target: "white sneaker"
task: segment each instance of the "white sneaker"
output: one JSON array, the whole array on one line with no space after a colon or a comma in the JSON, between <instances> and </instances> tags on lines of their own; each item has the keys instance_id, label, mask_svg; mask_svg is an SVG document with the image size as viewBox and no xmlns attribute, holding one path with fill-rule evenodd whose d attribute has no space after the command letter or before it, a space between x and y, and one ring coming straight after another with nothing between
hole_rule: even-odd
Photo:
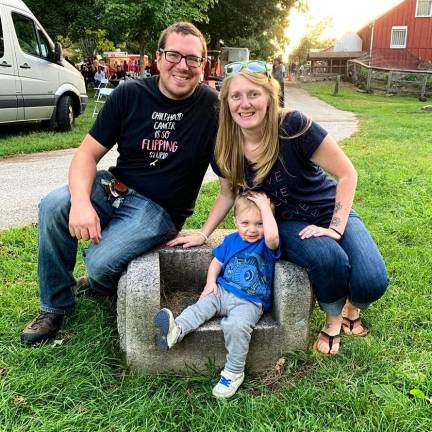
<instances>
[{"instance_id":1,"label":"white sneaker","mask_svg":"<svg viewBox=\"0 0 432 432\"><path fill-rule=\"evenodd\" d=\"M239 387L243 382L245 377L244 372L236 374L231 372L224 369L221 373L221 377L217 385L213 389L212 394L217 398L228 398L234 395Z\"/></svg>"},{"instance_id":2,"label":"white sneaker","mask_svg":"<svg viewBox=\"0 0 432 432\"><path fill-rule=\"evenodd\" d=\"M163 308L155 315L154 320L154 325L158 328L159 332L155 338L155 342L158 348L165 352L167 352L177 341L181 333L181 329L176 324L172 313L168 308Z\"/></svg>"}]
</instances>

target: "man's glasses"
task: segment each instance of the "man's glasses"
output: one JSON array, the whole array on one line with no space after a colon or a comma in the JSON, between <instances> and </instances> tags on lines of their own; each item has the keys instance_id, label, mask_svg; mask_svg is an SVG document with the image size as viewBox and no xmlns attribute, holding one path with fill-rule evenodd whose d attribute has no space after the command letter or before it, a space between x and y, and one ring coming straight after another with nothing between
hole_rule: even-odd
<instances>
[{"instance_id":1,"label":"man's glasses","mask_svg":"<svg viewBox=\"0 0 432 432\"><path fill-rule=\"evenodd\" d=\"M176 64L180 63L183 58L184 58L187 66L194 68L200 67L205 58L192 55L183 55L177 51L173 51L161 49L159 49L159 52L164 55L166 60L171 63Z\"/></svg>"},{"instance_id":2,"label":"man's glasses","mask_svg":"<svg viewBox=\"0 0 432 432\"><path fill-rule=\"evenodd\" d=\"M235 62L225 65L224 70L226 76L238 74L242 69L246 69L249 73L266 73L269 78L271 77L271 71L269 67L266 62L259 60L252 60L254 61L249 61Z\"/></svg>"}]
</instances>

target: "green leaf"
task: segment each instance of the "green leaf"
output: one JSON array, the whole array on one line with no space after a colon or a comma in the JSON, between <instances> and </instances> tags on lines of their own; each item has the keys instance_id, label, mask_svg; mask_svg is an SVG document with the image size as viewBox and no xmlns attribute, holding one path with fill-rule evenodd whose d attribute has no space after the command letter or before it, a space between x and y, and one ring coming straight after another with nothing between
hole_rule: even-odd
<instances>
[{"instance_id":1,"label":"green leaf","mask_svg":"<svg viewBox=\"0 0 432 432\"><path fill-rule=\"evenodd\" d=\"M422 400L426 399L424 392L419 389L413 389L409 391L409 394L414 396Z\"/></svg>"},{"instance_id":2,"label":"green leaf","mask_svg":"<svg viewBox=\"0 0 432 432\"><path fill-rule=\"evenodd\" d=\"M400 392L391 384L375 384L371 385L371 389L374 395L381 399L383 399L390 403L401 404L407 401L407 398Z\"/></svg>"}]
</instances>

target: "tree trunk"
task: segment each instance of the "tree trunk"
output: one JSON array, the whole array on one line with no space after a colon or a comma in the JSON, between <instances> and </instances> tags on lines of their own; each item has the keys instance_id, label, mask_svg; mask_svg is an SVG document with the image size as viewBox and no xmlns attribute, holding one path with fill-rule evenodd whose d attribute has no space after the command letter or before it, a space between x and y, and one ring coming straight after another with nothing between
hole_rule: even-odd
<instances>
[{"instance_id":1,"label":"tree trunk","mask_svg":"<svg viewBox=\"0 0 432 432\"><path fill-rule=\"evenodd\" d=\"M145 57L144 59L146 43L144 39L146 39L144 37L140 37L139 40L139 44L140 64L140 76L142 80L144 78L145 66L144 61L145 63Z\"/></svg>"}]
</instances>

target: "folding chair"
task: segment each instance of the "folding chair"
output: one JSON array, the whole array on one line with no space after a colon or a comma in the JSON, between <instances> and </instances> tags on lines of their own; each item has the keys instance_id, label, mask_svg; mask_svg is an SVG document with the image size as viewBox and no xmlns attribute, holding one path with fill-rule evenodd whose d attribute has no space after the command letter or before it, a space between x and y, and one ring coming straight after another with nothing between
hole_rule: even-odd
<instances>
[{"instance_id":1,"label":"folding chair","mask_svg":"<svg viewBox=\"0 0 432 432\"><path fill-rule=\"evenodd\" d=\"M105 78L101 80L99 86L94 88L94 99L97 99L97 97L101 88L105 88L108 87L109 83L109 80L106 78Z\"/></svg>"},{"instance_id":2,"label":"folding chair","mask_svg":"<svg viewBox=\"0 0 432 432\"><path fill-rule=\"evenodd\" d=\"M93 118L97 116L103 105L106 101L109 96L114 90L114 88L102 87L98 89L98 93L96 99L94 103Z\"/></svg>"}]
</instances>

